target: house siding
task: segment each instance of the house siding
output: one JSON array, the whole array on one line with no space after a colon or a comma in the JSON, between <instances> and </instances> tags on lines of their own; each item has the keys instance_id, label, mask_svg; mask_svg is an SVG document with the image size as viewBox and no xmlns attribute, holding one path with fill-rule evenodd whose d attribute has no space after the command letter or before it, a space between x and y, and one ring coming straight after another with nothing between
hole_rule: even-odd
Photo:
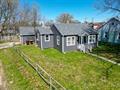
<instances>
[{"instance_id":1,"label":"house siding","mask_svg":"<svg viewBox=\"0 0 120 90\"><path fill-rule=\"evenodd\" d=\"M64 52L62 49L62 36L64 38L57 30L53 25L51 28L52 32L53 30L54 38L54 48L58 49L59 51ZM60 43L61 44L57 45L57 36L61 37L60 38Z\"/></svg>"},{"instance_id":2,"label":"house siding","mask_svg":"<svg viewBox=\"0 0 120 90\"><path fill-rule=\"evenodd\" d=\"M41 35L38 33L36 33L40 36L36 38L38 39L37 42L38 47L42 48L40 49L49 48L53 48L54 46L54 36L52 35L50 35L50 41L47 41L46 43L45 39L45 35Z\"/></svg>"},{"instance_id":3,"label":"house siding","mask_svg":"<svg viewBox=\"0 0 120 90\"><path fill-rule=\"evenodd\" d=\"M68 37L70 36L65 36L64 39L64 49L65 53L67 51L72 51L77 50L77 49L78 44L77 39L79 37L75 36L75 45L71 46L67 46L66 43L67 43L66 40L67 42L67 37Z\"/></svg>"},{"instance_id":4,"label":"house siding","mask_svg":"<svg viewBox=\"0 0 120 90\"><path fill-rule=\"evenodd\" d=\"M50 41L45 41L45 35L40 36L42 37L42 48L53 48L54 46L53 42L54 43L53 39L54 41L54 36L52 35L50 35Z\"/></svg>"},{"instance_id":5,"label":"house siding","mask_svg":"<svg viewBox=\"0 0 120 90\"><path fill-rule=\"evenodd\" d=\"M22 40L20 40L23 45L24 43L25 45L26 41L31 41L31 39L34 43L35 41L35 36L33 35L26 35L24 36L20 36L20 39Z\"/></svg>"},{"instance_id":6,"label":"house siding","mask_svg":"<svg viewBox=\"0 0 120 90\"><path fill-rule=\"evenodd\" d=\"M120 22L114 19L113 19L109 21L104 25L104 26L99 29L99 41L107 42L112 43L120 44L120 39L119 41L117 37L118 35L119 31L120 33ZM108 38L105 38L104 36L105 32L108 32ZM111 24L114 23L114 25Z\"/></svg>"}]
</instances>

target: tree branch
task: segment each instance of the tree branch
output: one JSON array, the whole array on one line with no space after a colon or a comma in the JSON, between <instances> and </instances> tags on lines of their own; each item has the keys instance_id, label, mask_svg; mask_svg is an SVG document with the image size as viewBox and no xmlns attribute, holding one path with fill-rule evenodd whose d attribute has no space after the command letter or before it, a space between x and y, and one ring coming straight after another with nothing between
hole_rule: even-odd
<instances>
[{"instance_id":1,"label":"tree branch","mask_svg":"<svg viewBox=\"0 0 120 90\"><path fill-rule=\"evenodd\" d=\"M116 11L120 13L120 9L119 9L112 7L106 7L112 10Z\"/></svg>"}]
</instances>

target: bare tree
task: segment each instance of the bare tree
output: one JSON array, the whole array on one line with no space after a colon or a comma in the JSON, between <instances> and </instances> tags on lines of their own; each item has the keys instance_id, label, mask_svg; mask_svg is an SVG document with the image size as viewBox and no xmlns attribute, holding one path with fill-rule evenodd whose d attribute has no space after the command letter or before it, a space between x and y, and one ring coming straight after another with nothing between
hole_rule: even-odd
<instances>
[{"instance_id":1,"label":"bare tree","mask_svg":"<svg viewBox=\"0 0 120 90\"><path fill-rule=\"evenodd\" d=\"M115 13L119 13L120 15L120 0L100 0L95 3L95 8L102 11L103 12L107 11L111 11Z\"/></svg>"},{"instance_id":2,"label":"bare tree","mask_svg":"<svg viewBox=\"0 0 120 90\"><path fill-rule=\"evenodd\" d=\"M30 18L32 18L31 13L31 7L28 3L24 3L23 8L21 8L19 16L20 20L19 23L20 21L20 25L25 26L26 25L30 25L30 23L32 19Z\"/></svg>"},{"instance_id":3,"label":"bare tree","mask_svg":"<svg viewBox=\"0 0 120 90\"><path fill-rule=\"evenodd\" d=\"M17 9L19 2L19 0L0 0L0 24L2 27L2 32L1 30L3 36L3 33L7 33L4 31L11 28L9 27L12 27L13 21L13 19L15 24L15 19L17 15L16 16Z\"/></svg>"},{"instance_id":4,"label":"bare tree","mask_svg":"<svg viewBox=\"0 0 120 90\"><path fill-rule=\"evenodd\" d=\"M27 3L24 3L23 8L23 10L22 8L19 15L20 19L20 22L19 20L20 24L20 25L24 26L28 26L29 25L34 27L37 26L38 22L38 20L40 20L39 8L37 4L35 3L32 4L34 5L29 5L28 1Z\"/></svg>"},{"instance_id":5,"label":"bare tree","mask_svg":"<svg viewBox=\"0 0 120 90\"><path fill-rule=\"evenodd\" d=\"M61 14L59 17L58 15L57 22L64 23L71 23L73 20L73 16L67 13L65 13Z\"/></svg>"},{"instance_id":6,"label":"bare tree","mask_svg":"<svg viewBox=\"0 0 120 90\"><path fill-rule=\"evenodd\" d=\"M32 18L32 22L31 22L33 27L35 28L37 26L40 19L39 7L35 4L33 4L31 14Z\"/></svg>"}]
</instances>

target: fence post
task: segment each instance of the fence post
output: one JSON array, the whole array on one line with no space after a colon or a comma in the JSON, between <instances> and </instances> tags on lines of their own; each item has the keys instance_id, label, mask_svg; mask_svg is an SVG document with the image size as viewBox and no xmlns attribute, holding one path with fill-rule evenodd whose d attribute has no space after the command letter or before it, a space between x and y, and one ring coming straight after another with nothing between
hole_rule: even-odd
<instances>
[{"instance_id":1,"label":"fence post","mask_svg":"<svg viewBox=\"0 0 120 90\"><path fill-rule=\"evenodd\" d=\"M40 64L35 63L35 64L31 62L32 60L25 55L22 51L17 48L15 48L16 52L22 57L23 57L23 58L30 66L34 68L34 71L35 69L37 73L38 71L38 73L45 81L46 82L48 83L50 90L58 90L58 88L60 87L61 88L64 90L66 90L62 85L51 77L41 66L38 65ZM46 80L45 75L47 75L47 79ZM56 84L60 86L59 87L57 87ZM45 74L44 76L42 73L42 72Z\"/></svg>"},{"instance_id":2,"label":"fence post","mask_svg":"<svg viewBox=\"0 0 120 90\"><path fill-rule=\"evenodd\" d=\"M52 90L52 83L51 76L49 76L50 82L50 90Z\"/></svg>"}]
</instances>

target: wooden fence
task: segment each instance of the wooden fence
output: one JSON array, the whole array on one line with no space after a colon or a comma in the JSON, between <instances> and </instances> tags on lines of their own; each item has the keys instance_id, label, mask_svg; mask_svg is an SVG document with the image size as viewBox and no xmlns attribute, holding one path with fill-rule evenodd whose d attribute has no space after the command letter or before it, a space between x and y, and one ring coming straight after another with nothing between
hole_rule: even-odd
<instances>
[{"instance_id":1,"label":"wooden fence","mask_svg":"<svg viewBox=\"0 0 120 90\"><path fill-rule=\"evenodd\" d=\"M19 55L33 68L38 74L45 82L45 84L46 82L48 86L49 84L50 90L66 90L66 88L59 83L59 82L52 78L53 77L49 75L40 65L33 62L32 61L30 58L19 49L16 47L14 47L14 48Z\"/></svg>"}]
</instances>

